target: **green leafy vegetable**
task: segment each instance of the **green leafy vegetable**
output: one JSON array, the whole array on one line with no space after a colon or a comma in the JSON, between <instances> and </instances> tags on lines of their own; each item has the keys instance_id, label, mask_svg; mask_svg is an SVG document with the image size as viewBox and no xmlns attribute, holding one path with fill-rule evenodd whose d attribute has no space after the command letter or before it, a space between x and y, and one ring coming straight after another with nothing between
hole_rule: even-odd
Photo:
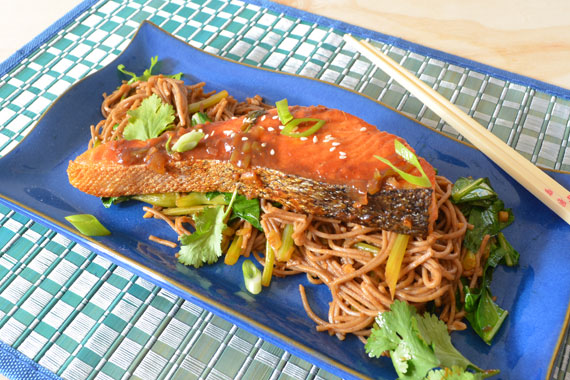
<instances>
[{"instance_id":1,"label":"green leafy vegetable","mask_svg":"<svg viewBox=\"0 0 570 380\"><path fill-rule=\"evenodd\" d=\"M233 205L233 212L230 218L230 221L238 217L247 221L260 231L263 231L260 222L261 207L258 199L247 199L244 195L238 194ZM229 202L232 196L233 195L230 193L210 192L205 194L208 199L213 199L220 195L224 196L226 202Z\"/></svg>"},{"instance_id":2,"label":"green leafy vegetable","mask_svg":"<svg viewBox=\"0 0 570 380\"><path fill-rule=\"evenodd\" d=\"M155 94L153 94L142 101L140 106L133 110L127 112L130 117L128 123L123 132L123 135L126 140L145 140L157 137L166 130L172 127L175 112L173 108L170 104L166 104Z\"/></svg>"},{"instance_id":3,"label":"green leafy vegetable","mask_svg":"<svg viewBox=\"0 0 570 380\"><path fill-rule=\"evenodd\" d=\"M131 196L120 196L116 197L101 197L101 201L102 201L104 207L107 208L111 207L111 205L121 203L123 202L131 199Z\"/></svg>"},{"instance_id":4,"label":"green leafy vegetable","mask_svg":"<svg viewBox=\"0 0 570 380\"><path fill-rule=\"evenodd\" d=\"M110 231L106 228L98 221L96 217L90 214L79 214L75 215L71 215L64 218L84 235L89 236L101 236L110 235Z\"/></svg>"},{"instance_id":5,"label":"green leafy vegetable","mask_svg":"<svg viewBox=\"0 0 570 380\"><path fill-rule=\"evenodd\" d=\"M197 146L199 142L205 135L204 133L196 130L193 130L181 136L177 141L172 147L172 151L182 153L193 149Z\"/></svg>"},{"instance_id":6,"label":"green leafy vegetable","mask_svg":"<svg viewBox=\"0 0 570 380\"><path fill-rule=\"evenodd\" d=\"M465 305L466 317L473 329L489 345L508 315L507 311L498 306L493 300L490 285L494 268L501 263L511 266L517 265L519 258L519 254L509 243L500 231L512 223L514 218L510 209L505 210L504 204L498 197L487 178L459 178L454 185L452 191L452 201L459 204L464 214L468 215L468 221L474 228L467 231L463 242L470 255L479 251L483 240L486 235L490 236L487 246L488 257L480 280L477 287L471 288L464 282ZM501 221L500 214L507 212L508 216L505 221Z\"/></svg>"},{"instance_id":7,"label":"green leafy vegetable","mask_svg":"<svg viewBox=\"0 0 570 380\"><path fill-rule=\"evenodd\" d=\"M417 186L424 187L431 187L431 183L424 171L418 160L417 156L413 153L402 143L396 139L394 141L395 148L395 152L403 159L407 162L413 165L420 172L421 176L415 176L411 174L405 172L401 170L394 165L388 160L382 157L378 156L373 156L391 168L406 181Z\"/></svg>"},{"instance_id":8,"label":"green leafy vegetable","mask_svg":"<svg viewBox=\"0 0 570 380\"><path fill-rule=\"evenodd\" d=\"M227 227L225 221L231 211L232 206L237 192L235 192L226 210L221 206L206 208L194 217L195 225L195 232L190 235L184 235L181 239L181 248L178 257L179 262L186 265L191 265L197 268L201 267L205 263L211 264L217 261L222 254L221 244L223 231Z\"/></svg>"},{"instance_id":9,"label":"green leafy vegetable","mask_svg":"<svg viewBox=\"0 0 570 380\"><path fill-rule=\"evenodd\" d=\"M503 233L499 233L497 236L499 245L495 251L495 255L502 256L503 263L508 266L513 266L517 265L520 257L520 255L511 245L505 238Z\"/></svg>"},{"instance_id":10,"label":"green leafy vegetable","mask_svg":"<svg viewBox=\"0 0 570 380\"><path fill-rule=\"evenodd\" d=\"M485 286L479 289L480 294L475 293L466 286L464 289L467 297L467 293L470 292L470 307L474 310L466 312L466 317L474 330L488 345L493 339L509 312L501 308L493 301L489 287Z\"/></svg>"},{"instance_id":11,"label":"green leafy vegetable","mask_svg":"<svg viewBox=\"0 0 570 380\"><path fill-rule=\"evenodd\" d=\"M158 62L158 56L153 56L155 57L151 57L151 64L149 68L145 70L141 76L138 76L134 73L126 70L123 64L118 65L117 68L120 72L126 75L131 77L127 83L131 84L137 81L146 81L153 75L152 71ZM163 75L166 77L175 79L180 80L183 74L179 72L178 74L168 75Z\"/></svg>"},{"instance_id":12,"label":"green leafy vegetable","mask_svg":"<svg viewBox=\"0 0 570 380\"><path fill-rule=\"evenodd\" d=\"M385 351L389 351L396 371L401 379L423 379L428 371L439 366L439 362L433 350L421 337L417 328L416 309L402 301L396 300L391 306L390 310L379 314L376 320L378 327L374 327L365 346L366 352L372 357L380 357Z\"/></svg>"},{"instance_id":13,"label":"green leafy vegetable","mask_svg":"<svg viewBox=\"0 0 570 380\"><path fill-rule=\"evenodd\" d=\"M491 202L486 202L484 201L492 200L497 198L497 194L492 188L488 179L486 178L481 178L477 179L461 177L454 183L452 190L452 198L455 204L464 203L471 203L478 202L475 204L482 206L488 205Z\"/></svg>"},{"instance_id":14,"label":"green leafy vegetable","mask_svg":"<svg viewBox=\"0 0 570 380\"><path fill-rule=\"evenodd\" d=\"M380 357L384 352L388 351L400 380L418 380L426 378L435 379L481 379L498 373L498 371L483 371L464 357L452 345L446 326L435 316L427 313L422 316L418 315L414 307L397 299L391 306L390 310L379 314L365 346L366 352L372 357ZM467 372L468 368L478 372L477 373ZM457 377L448 377L452 375Z\"/></svg>"}]
</instances>

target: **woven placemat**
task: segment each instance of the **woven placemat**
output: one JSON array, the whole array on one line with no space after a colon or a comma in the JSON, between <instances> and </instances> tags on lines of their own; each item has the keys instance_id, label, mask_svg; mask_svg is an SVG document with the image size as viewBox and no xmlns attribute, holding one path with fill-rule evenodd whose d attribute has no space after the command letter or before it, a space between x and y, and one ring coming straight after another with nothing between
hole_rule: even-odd
<instances>
[{"instance_id":1,"label":"woven placemat","mask_svg":"<svg viewBox=\"0 0 570 380\"><path fill-rule=\"evenodd\" d=\"M4 206L0 206L0 340L61 377L72 379L115 379L131 377L145 379L185 378L234 379L335 379L333 375L316 367L113 264L58 234ZM192 45L221 56L262 67L318 78L366 94L438 130L461 139L452 129L401 87L342 42L342 35L349 26L268 3L255 4L232 0L165 1L159 0L120 1L102 0L93 4L28 53L9 71L0 75L0 156L7 154L30 130L46 108L71 85L110 62L124 49L143 20L149 20ZM377 37L374 43L533 162L547 168L570 171L570 150L567 145L570 132L570 97L515 76L511 77L459 60L373 33ZM551 378L567 378L569 348L566 335ZM349 29L355 34L367 37L365 31Z\"/></svg>"}]
</instances>

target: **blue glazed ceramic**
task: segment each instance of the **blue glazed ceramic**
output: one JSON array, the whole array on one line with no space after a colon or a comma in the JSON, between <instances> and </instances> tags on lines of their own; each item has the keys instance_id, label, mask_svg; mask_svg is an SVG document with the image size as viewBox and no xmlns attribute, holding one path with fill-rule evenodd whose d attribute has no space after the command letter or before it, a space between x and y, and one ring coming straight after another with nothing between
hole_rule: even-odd
<instances>
[{"instance_id":1,"label":"blue glazed ceramic","mask_svg":"<svg viewBox=\"0 0 570 380\"><path fill-rule=\"evenodd\" d=\"M151 56L158 55L161 61L160 73L183 73L187 83L205 81L207 90L227 90L240 100L258 93L270 103L286 97L290 104L308 105L321 104L349 112L382 129L403 137L442 174L453 180L461 176L488 177L499 194L514 211L517 221L504 232L521 254L519 268L499 268L494 276L493 290L499 304L511 313L490 347L469 330L453 334L453 343L474 363L484 368L500 368L498 379L544 379L551 368L567 318L570 293L570 266L569 259L570 227L485 157L479 151L444 136L366 97L320 81L260 69L231 62L193 48L149 23L144 23L126 51L111 64L72 87L45 114L28 137L12 152L0 160L0 201L58 231L162 287L205 308L277 345L342 377L392 379L396 377L389 359L369 359L358 339L351 337L342 342L324 333L316 332L314 324L304 313L298 290L299 282L306 287L309 299L318 315L325 316L330 296L326 287L307 284L305 276L273 280L271 287L254 297L244 289L240 264L230 267L221 263L197 269L181 266L174 257L176 251L146 240L149 234L172 239L172 233L165 224L154 220L141 220L143 213L140 204L131 201L105 210L99 199L80 192L69 185L66 173L68 162L86 149L90 134L89 126L100 120L101 94L117 87L121 79L116 67L120 62L133 72L141 72L148 66ZM93 213L113 234L107 237L89 238L79 234L63 220L68 214ZM570 189L570 174L550 173L558 181Z\"/></svg>"}]
</instances>

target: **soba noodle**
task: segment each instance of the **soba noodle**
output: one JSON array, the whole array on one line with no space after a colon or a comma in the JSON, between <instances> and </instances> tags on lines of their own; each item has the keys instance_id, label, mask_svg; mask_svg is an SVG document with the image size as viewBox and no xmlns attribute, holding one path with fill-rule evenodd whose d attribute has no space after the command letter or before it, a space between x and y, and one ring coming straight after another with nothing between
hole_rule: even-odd
<instances>
[{"instance_id":1,"label":"soba noodle","mask_svg":"<svg viewBox=\"0 0 570 380\"><path fill-rule=\"evenodd\" d=\"M392 299L385 277L386 262L397 234L370 227L299 213L276 207L262 198L261 203L262 213L261 222L264 232L260 232L245 221L233 222L224 233L223 250L226 251L233 236L242 235L242 250L247 257L252 253L261 264L265 266L264 252L267 240L276 251L281 244L280 237L286 225L293 225L294 252L288 262L276 262L273 272L276 277L305 273L311 283L328 285L332 298L327 316L318 316L311 308L302 285L298 286L307 315L317 324L317 329L334 334L341 340L351 332L365 342L377 313L389 309ZM452 182L438 175L435 188L439 215L432 232L427 237L414 237L409 240L396 287L395 298L406 301L421 310L429 306L438 310L440 319L446 323L449 330L461 330L467 328L462 321L465 312L457 308L456 297L463 297L461 277L466 277L468 283L475 284L482 273L485 258L485 243L475 256L476 262L473 268L464 269L462 264L466 251L462 243L468 224L462 213L450 200ZM186 86L183 81L159 76L151 76L146 82L124 83L112 94L105 95L101 109L105 119L91 127L90 147L98 143L120 138L129 118L127 112L138 107L143 100L152 94L157 94L164 102L172 105L176 111L175 126L185 128L192 126L188 110L190 104L202 101L213 94L204 92L205 82ZM240 103L230 96L203 110L213 121L224 120L256 110L271 108L257 95ZM190 216L166 216L159 207L144 207L145 216L163 219L179 236L190 233L189 226L194 223ZM354 247L358 243L365 243L373 247L374 253ZM172 247L174 242L153 237L153 241Z\"/></svg>"}]
</instances>

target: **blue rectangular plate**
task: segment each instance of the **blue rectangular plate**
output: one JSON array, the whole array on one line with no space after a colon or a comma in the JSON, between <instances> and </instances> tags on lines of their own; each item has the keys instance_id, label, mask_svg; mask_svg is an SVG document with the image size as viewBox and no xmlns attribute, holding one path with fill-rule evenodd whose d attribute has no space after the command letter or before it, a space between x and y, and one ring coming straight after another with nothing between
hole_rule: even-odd
<instances>
[{"instance_id":1,"label":"blue rectangular plate","mask_svg":"<svg viewBox=\"0 0 570 380\"><path fill-rule=\"evenodd\" d=\"M183 72L187 83L206 81L208 90L227 90L239 100L259 93L270 103L286 97L290 104L309 105L320 104L352 113L379 128L403 137L442 174L453 180L461 176L488 177L499 194L514 211L517 221L504 232L522 256L518 268L499 268L494 276L493 291L499 304L511 313L490 347L469 330L453 334L453 343L474 363L484 368L500 368L500 379L544 379L551 370L562 332L566 328L570 289L570 267L567 263L570 229L566 224L477 150L440 134L369 98L317 80L260 69L223 59L194 48L145 21L127 49L110 65L79 82L59 98L38 123L30 135L8 155L0 160L0 201L82 244L164 288L205 308L277 345L342 377L394 379L396 375L388 358L369 359L358 339L350 336L344 343L325 333L316 332L314 324L304 313L298 290L298 283L304 284L317 315L325 316L330 296L327 287L307 284L305 276L273 280L271 287L254 297L244 290L240 264L230 267L220 263L195 270L178 264L174 256L176 251L146 240L149 234L172 239L174 235L165 224L155 220L141 220L143 212L140 204L131 201L106 210L98 199L80 192L69 185L66 173L68 162L84 151L90 137L89 126L100 120L101 93L110 92L119 85L121 78L115 66L121 63L134 72L142 72L148 65L151 56L158 55L162 63L158 70L163 73ZM79 234L64 221L65 216L79 213L93 214L113 232L111 236L93 239ZM570 188L570 174L551 172L552 176L566 187Z\"/></svg>"}]
</instances>

